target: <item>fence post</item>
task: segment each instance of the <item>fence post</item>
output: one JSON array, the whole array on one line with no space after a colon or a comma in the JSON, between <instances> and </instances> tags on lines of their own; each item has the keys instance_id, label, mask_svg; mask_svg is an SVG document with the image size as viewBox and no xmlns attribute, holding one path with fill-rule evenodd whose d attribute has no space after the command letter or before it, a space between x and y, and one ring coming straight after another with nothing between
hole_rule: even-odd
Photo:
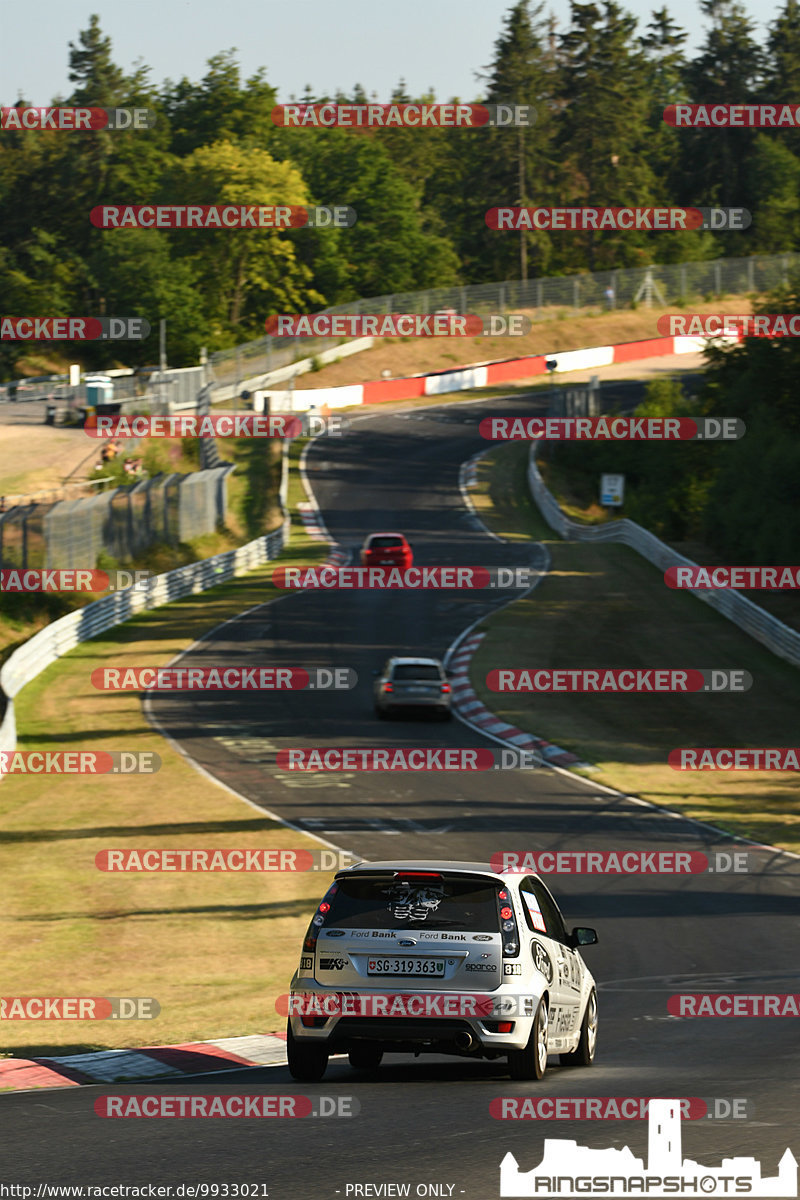
<instances>
[{"instance_id":1,"label":"fence post","mask_svg":"<svg viewBox=\"0 0 800 1200\"><path fill-rule=\"evenodd\" d=\"M579 281L577 277L573 280L573 306L576 311L579 307Z\"/></svg>"}]
</instances>

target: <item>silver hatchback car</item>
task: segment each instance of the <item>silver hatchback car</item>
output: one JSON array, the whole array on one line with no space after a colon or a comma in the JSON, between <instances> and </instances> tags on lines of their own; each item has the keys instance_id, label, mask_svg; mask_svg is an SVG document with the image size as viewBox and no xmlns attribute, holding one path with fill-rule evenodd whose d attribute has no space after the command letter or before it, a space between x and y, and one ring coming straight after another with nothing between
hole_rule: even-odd
<instances>
[{"instance_id":1,"label":"silver hatchback car","mask_svg":"<svg viewBox=\"0 0 800 1200\"><path fill-rule=\"evenodd\" d=\"M445 721L451 718L451 689L444 666L438 659L430 658L396 656L388 659L374 685L374 704L376 715L383 719L400 710L418 710L427 709Z\"/></svg>"},{"instance_id":2,"label":"silver hatchback car","mask_svg":"<svg viewBox=\"0 0 800 1200\"><path fill-rule=\"evenodd\" d=\"M290 989L287 1046L290 1073L301 1082L321 1080L331 1054L347 1053L354 1068L376 1071L385 1052L453 1054L484 1059L506 1058L511 1079L542 1079L550 1052L559 1052L561 1065L593 1065L598 1025L596 985L579 949L598 941L594 929L567 929L557 904L539 876L495 872L484 863L427 861L364 862L338 872L311 920Z\"/></svg>"}]
</instances>

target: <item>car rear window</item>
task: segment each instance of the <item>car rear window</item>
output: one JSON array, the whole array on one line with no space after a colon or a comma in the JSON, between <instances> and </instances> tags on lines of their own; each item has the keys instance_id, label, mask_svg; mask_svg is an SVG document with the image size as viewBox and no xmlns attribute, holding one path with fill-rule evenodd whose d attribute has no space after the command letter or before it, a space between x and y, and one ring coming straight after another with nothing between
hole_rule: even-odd
<instances>
[{"instance_id":1,"label":"car rear window","mask_svg":"<svg viewBox=\"0 0 800 1200\"><path fill-rule=\"evenodd\" d=\"M331 899L331 907L325 918L325 926L343 926L349 928L409 928L496 933L500 932L496 889L488 882L442 878L403 881L387 876L378 878L354 878L338 879L338 891Z\"/></svg>"},{"instance_id":2,"label":"car rear window","mask_svg":"<svg viewBox=\"0 0 800 1200\"><path fill-rule=\"evenodd\" d=\"M396 681L411 680L439 680L441 677L440 672L438 667L434 665L396 665L394 669L392 678Z\"/></svg>"},{"instance_id":3,"label":"car rear window","mask_svg":"<svg viewBox=\"0 0 800 1200\"><path fill-rule=\"evenodd\" d=\"M370 538L367 545L367 549L384 548L398 548L402 547L404 543L402 538L398 536L375 536Z\"/></svg>"}]
</instances>

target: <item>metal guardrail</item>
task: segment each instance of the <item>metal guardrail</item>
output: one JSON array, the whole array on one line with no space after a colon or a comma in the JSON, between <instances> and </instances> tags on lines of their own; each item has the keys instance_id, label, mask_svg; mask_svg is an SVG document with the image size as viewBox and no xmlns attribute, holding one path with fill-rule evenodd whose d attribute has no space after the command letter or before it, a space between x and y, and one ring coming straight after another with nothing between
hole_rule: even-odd
<instances>
[{"instance_id":1,"label":"metal guardrail","mask_svg":"<svg viewBox=\"0 0 800 1200\"><path fill-rule=\"evenodd\" d=\"M387 313L425 313L445 309L478 314L526 310L534 312L536 321L555 318L563 308L627 308L634 304L671 303L684 307L692 296L763 292L785 285L800 259L796 253L701 260L567 275L436 288L359 299L320 310L324 313L382 314ZM343 338L262 337L210 355L215 379L221 384L274 372L278 368L343 343Z\"/></svg>"},{"instance_id":2,"label":"metal guardrail","mask_svg":"<svg viewBox=\"0 0 800 1200\"><path fill-rule=\"evenodd\" d=\"M288 484L287 457L284 452L280 493L285 518L280 528L240 547L149 579L142 588L131 588L103 598L64 616L46 626L14 652L0 670L0 685L7 701L5 714L0 727L0 751L12 751L16 746L16 730L14 696L51 664L78 645L125 621L140 612L159 607L188 595L198 593L246 573L277 557L289 540L290 521L285 502Z\"/></svg>"},{"instance_id":3,"label":"metal guardrail","mask_svg":"<svg viewBox=\"0 0 800 1200\"><path fill-rule=\"evenodd\" d=\"M592 527L581 525L568 519L542 480L535 460L538 444L534 442L531 448L528 470L528 481L532 496L549 527L566 540L619 543L630 547L662 571L673 566L697 567L696 563L672 549L647 530L627 518ZM686 589L732 622L779 657L795 666L800 666L800 634L733 589Z\"/></svg>"}]
</instances>

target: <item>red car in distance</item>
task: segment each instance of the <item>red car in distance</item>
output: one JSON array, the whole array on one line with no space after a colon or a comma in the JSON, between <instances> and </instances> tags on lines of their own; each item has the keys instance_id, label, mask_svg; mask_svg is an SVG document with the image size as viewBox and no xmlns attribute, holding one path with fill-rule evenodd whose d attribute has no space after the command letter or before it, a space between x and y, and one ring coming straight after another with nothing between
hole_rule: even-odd
<instances>
[{"instance_id":1,"label":"red car in distance","mask_svg":"<svg viewBox=\"0 0 800 1200\"><path fill-rule=\"evenodd\" d=\"M366 567L387 566L394 567L404 570L412 566L413 562L413 550L403 534L391 532L380 532L368 535L361 549L360 556L361 565Z\"/></svg>"}]
</instances>

